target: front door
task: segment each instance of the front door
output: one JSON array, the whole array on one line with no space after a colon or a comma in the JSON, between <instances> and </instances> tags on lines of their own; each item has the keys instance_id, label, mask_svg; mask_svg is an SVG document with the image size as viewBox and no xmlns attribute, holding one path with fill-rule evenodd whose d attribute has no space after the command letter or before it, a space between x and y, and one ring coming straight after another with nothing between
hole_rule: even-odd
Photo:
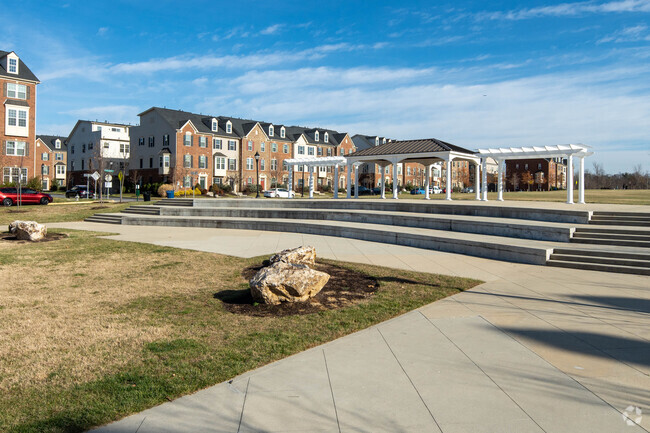
<instances>
[{"instance_id":1,"label":"front door","mask_svg":"<svg viewBox=\"0 0 650 433\"><path fill-rule=\"evenodd\" d=\"M266 180L265 178L261 178L260 181L260 186L262 190L266 190Z\"/></svg>"}]
</instances>

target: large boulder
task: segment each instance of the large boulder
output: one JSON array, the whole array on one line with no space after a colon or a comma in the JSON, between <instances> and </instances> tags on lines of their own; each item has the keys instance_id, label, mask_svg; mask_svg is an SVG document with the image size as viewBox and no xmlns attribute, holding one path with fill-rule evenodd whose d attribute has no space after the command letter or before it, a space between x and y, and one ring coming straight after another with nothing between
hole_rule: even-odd
<instances>
[{"instance_id":1,"label":"large boulder","mask_svg":"<svg viewBox=\"0 0 650 433\"><path fill-rule=\"evenodd\" d=\"M279 261L269 266L261 269L250 281L251 294L254 300L261 303L277 305L282 302L303 302L316 295L323 288L330 278L330 274L314 270L303 264L293 264Z\"/></svg>"},{"instance_id":2,"label":"large boulder","mask_svg":"<svg viewBox=\"0 0 650 433\"><path fill-rule=\"evenodd\" d=\"M17 239L22 240L36 241L44 238L47 233L47 229L45 225L39 224L34 221L21 221L17 220L9 224L9 229L10 233L15 234Z\"/></svg>"},{"instance_id":3,"label":"large boulder","mask_svg":"<svg viewBox=\"0 0 650 433\"><path fill-rule=\"evenodd\" d=\"M294 264L315 265L316 251L314 247L308 246L302 246L296 248L283 250L279 253L273 255L270 259L270 263L273 264L279 262Z\"/></svg>"}]
</instances>

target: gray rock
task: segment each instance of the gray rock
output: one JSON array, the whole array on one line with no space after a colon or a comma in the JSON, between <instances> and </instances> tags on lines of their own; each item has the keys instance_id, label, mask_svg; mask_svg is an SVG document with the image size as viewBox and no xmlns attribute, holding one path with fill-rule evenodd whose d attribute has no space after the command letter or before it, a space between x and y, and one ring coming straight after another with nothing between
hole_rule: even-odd
<instances>
[{"instance_id":1,"label":"gray rock","mask_svg":"<svg viewBox=\"0 0 650 433\"><path fill-rule=\"evenodd\" d=\"M314 270L303 264L292 264L279 261L269 266L262 269L250 280L251 296L258 302L276 305L282 302L304 302L317 294L323 288L330 278L330 274Z\"/></svg>"},{"instance_id":2,"label":"gray rock","mask_svg":"<svg viewBox=\"0 0 650 433\"><path fill-rule=\"evenodd\" d=\"M308 246L302 246L297 248L284 250L272 256L270 259L270 264L281 262L292 264L296 264L315 265L316 251L314 247Z\"/></svg>"},{"instance_id":3,"label":"gray rock","mask_svg":"<svg viewBox=\"0 0 650 433\"><path fill-rule=\"evenodd\" d=\"M23 240L36 241L44 238L47 233L47 229L45 225L41 225L34 221L21 221L17 220L9 224L9 229L10 233L15 234L18 240Z\"/></svg>"}]
</instances>

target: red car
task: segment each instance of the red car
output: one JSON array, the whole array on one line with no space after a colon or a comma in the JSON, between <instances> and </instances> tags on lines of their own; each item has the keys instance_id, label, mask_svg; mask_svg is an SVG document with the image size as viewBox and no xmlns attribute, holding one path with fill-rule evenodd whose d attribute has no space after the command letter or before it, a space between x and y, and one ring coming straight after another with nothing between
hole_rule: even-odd
<instances>
[{"instance_id":1,"label":"red car","mask_svg":"<svg viewBox=\"0 0 650 433\"><path fill-rule=\"evenodd\" d=\"M39 204L46 205L54 200L51 195L39 192L35 190L26 188L21 188L21 204ZM4 188L0 188L0 202L5 206L11 206L17 204L18 200L18 190L14 187L6 187Z\"/></svg>"}]
</instances>

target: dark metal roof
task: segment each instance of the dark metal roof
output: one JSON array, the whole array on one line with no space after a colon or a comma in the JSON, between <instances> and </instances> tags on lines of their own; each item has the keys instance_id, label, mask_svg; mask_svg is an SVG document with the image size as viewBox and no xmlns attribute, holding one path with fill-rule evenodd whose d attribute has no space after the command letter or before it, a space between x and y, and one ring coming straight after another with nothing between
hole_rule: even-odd
<instances>
[{"instance_id":1,"label":"dark metal roof","mask_svg":"<svg viewBox=\"0 0 650 433\"><path fill-rule=\"evenodd\" d=\"M24 63L19 56L18 69L18 74L13 74L8 72L5 68L0 65L0 76L13 79L33 81L34 82L39 83L40 81ZM0 58L3 58L11 52L0 51Z\"/></svg>"},{"instance_id":2,"label":"dark metal roof","mask_svg":"<svg viewBox=\"0 0 650 433\"><path fill-rule=\"evenodd\" d=\"M351 156L395 155L404 154L433 153L434 152L445 152L452 151L474 155L473 151L436 139L432 138L430 139L425 139L398 141L389 142L355 152Z\"/></svg>"},{"instance_id":3,"label":"dark metal roof","mask_svg":"<svg viewBox=\"0 0 650 433\"><path fill-rule=\"evenodd\" d=\"M51 151L66 151L67 147L67 137L58 136L44 135L37 135L36 138L41 140ZM61 147L58 149L56 149L55 144L56 139L59 139L61 143Z\"/></svg>"}]
</instances>

